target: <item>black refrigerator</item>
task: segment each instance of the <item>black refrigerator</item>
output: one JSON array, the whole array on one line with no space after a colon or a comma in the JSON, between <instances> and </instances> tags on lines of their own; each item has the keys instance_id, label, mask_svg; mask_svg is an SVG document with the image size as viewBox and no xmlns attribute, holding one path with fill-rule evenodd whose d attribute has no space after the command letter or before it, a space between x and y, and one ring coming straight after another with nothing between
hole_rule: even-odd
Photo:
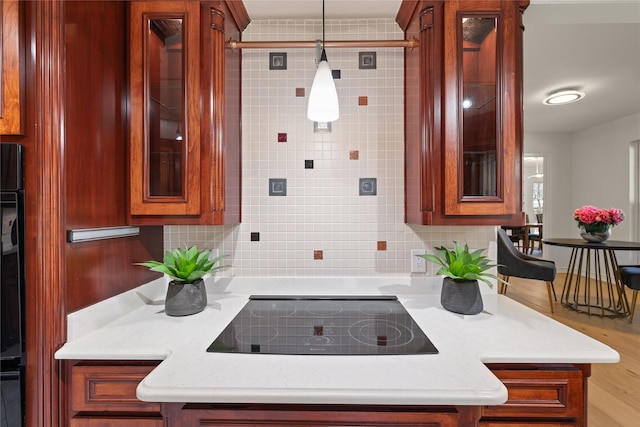
<instances>
[{"instance_id":1,"label":"black refrigerator","mask_svg":"<svg viewBox=\"0 0 640 427\"><path fill-rule=\"evenodd\" d=\"M1 368L0 377L0 427L21 427L25 425L25 323L24 312L25 290L24 245L24 203L22 146L18 144L0 144L0 196L1 242L2 246L0 264L1 287L0 292L0 340L1 344L0 359Z\"/></svg>"}]
</instances>

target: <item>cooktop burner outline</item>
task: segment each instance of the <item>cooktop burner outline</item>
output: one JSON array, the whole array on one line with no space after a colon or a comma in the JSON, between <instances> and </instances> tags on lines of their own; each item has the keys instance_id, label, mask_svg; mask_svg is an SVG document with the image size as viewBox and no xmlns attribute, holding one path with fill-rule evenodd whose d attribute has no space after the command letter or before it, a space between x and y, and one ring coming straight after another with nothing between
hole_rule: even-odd
<instances>
[{"instance_id":1,"label":"cooktop burner outline","mask_svg":"<svg viewBox=\"0 0 640 427\"><path fill-rule=\"evenodd\" d=\"M438 351L395 296L283 295L256 295L251 297L247 303L208 348L208 352L277 354L300 355L314 354L333 355L381 355L434 354Z\"/></svg>"},{"instance_id":2,"label":"cooktop burner outline","mask_svg":"<svg viewBox=\"0 0 640 427\"><path fill-rule=\"evenodd\" d=\"M399 346L409 344L414 338L413 331L404 325L399 324L391 321L385 321L381 326L376 319L366 319L357 321L350 326L349 333L352 338L362 344L373 346ZM382 326L382 330L374 331L370 331L374 328Z\"/></svg>"},{"instance_id":3,"label":"cooktop burner outline","mask_svg":"<svg viewBox=\"0 0 640 427\"><path fill-rule=\"evenodd\" d=\"M267 307L262 307L259 309L252 309L251 312L254 316L263 318L270 317L284 317L293 315L297 311L296 307L292 304L285 302L277 302Z\"/></svg>"}]
</instances>

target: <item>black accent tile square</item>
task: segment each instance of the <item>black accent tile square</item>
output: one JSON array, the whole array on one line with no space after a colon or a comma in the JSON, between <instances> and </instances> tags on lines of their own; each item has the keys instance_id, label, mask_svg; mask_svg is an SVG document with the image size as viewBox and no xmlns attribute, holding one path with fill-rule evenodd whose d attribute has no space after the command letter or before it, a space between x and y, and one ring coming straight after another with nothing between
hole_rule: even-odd
<instances>
[{"instance_id":1,"label":"black accent tile square","mask_svg":"<svg viewBox=\"0 0 640 427\"><path fill-rule=\"evenodd\" d=\"M314 161L312 160L306 160L304 161L305 169L313 169L314 167Z\"/></svg>"},{"instance_id":2,"label":"black accent tile square","mask_svg":"<svg viewBox=\"0 0 640 427\"><path fill-rule=\"evenodd\" d=\"M250 235L250 241L260 241L260 233L258 232L251 232Z\"/></svg>"},{"instance_id":3,"label":"black accent tile square","mask_svg":"<svg viewBox=\"0 0 640 427\"><path fill-rule=\"evenodd\" d=\"M373 196L377 195L377 178L359 178L359 196Z\"/></svg>"},{"instance_id":4,"label":"black accent tile square","mask_svg":"<svg viewBox=\"0 0 640 427\"><path fill-rule=\"evenodd\" d=\"M287 180L280 178L269 178L269 196L287 196Z\"/></svg>"},{"instance_id":5,"label":"black accent tile square","mask_svg":"<svg viewBox=\"0 0 640 427\"><path fill-rule=\"evenodd\" d=\"M377 69L377 53L374 51L370 52L359 52L359 69Z\"/></svg>"},{"instance_id":6,"label":"black accent tile square","mask_svg":"<svg viewBox=\"0 0 640 427\"><path fill-rule=\"evenodd\" d=\"M287 70L287 53L283 52L269 52L269 70Z\"/></svg>"},{"instance_id":7,"label":"black accent tile square","mask_svg":"<svg viewBox=\"0 0 640 427\"><path fill-rule=\"evenodd\" d=\"M341 79L341 70L337 69L339 70L332 70L332 76L334 80L337 79Z\"/></svg>"}]
</instances>

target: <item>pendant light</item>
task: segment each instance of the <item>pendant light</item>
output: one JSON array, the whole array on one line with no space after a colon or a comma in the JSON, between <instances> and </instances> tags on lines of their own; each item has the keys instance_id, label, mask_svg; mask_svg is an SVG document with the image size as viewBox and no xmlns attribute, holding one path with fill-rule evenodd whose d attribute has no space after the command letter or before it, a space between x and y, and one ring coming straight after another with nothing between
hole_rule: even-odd
<instances>
[{"instance_id":1,"label":"pendant light","mask_svg":"<svg viewBox=\"0 0 640 427\"><path fill-rule=\"evenodd\" d=\"M331 69L328 64L325 49L325 4L323 0L322 7L322 30L323 34L321 55L311 89L309 97L307 115L308 119L317 122L331 122L339 119L339 106L337 94Z\"/></svg>"},{"instance_id":2,"label":"pendant light","mask_svg":"<svg viewBox=\"0 0 640 427\"><path fill-rule=\"evenodd\" d=\"M539 159L537 158L535 159L536 163L536 173L527 177L527 179L534 178L540 178L544 177L544 174L540 172L539 173L538 167L539 163Z\"/></svg>"}]
</instances>

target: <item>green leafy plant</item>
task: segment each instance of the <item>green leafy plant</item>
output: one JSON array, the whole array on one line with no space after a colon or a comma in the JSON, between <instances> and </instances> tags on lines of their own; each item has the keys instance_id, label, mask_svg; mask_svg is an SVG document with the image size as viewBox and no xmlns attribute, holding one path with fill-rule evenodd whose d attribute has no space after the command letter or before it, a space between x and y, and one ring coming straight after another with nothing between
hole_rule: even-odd
<instances>
[{"instance_id":1,"label":"green leafy plant","mask_svg":"<svg viewBox=\"0 0 640 427\"><path fill-rule=\"evenodd\" d=\"M482 255L484 249L480 249L470 252L467 244L461 246L454 242L454 249L448 249L443 246L434 248L440 256L430 254L418 255L426 260L441 266L437 273L439 275L443 275L457 281L463 281L476 280L481 281L492 287L493 285L489 278L505 283L507 283L495 275L487 272L491 268L496 267L487 257Z\"/></svg>"},{"instance_id":2,"label":"green leafy plant","mask_svg":"<svg viewBox=\"0 0 640 427\"><path fill-rule=\"evenodd\" d=\"M210 260L210 250L199 251L195 245L190 248L186 249L177 248L172 251L166 252L162 262L152 260L135 264L147 267L151 270L166 274L175 282L181 284L193 283L199 280L206 274L228 267L227 265L215 265L227 255L220 256Z\"/></svg>"}]
</instances>

